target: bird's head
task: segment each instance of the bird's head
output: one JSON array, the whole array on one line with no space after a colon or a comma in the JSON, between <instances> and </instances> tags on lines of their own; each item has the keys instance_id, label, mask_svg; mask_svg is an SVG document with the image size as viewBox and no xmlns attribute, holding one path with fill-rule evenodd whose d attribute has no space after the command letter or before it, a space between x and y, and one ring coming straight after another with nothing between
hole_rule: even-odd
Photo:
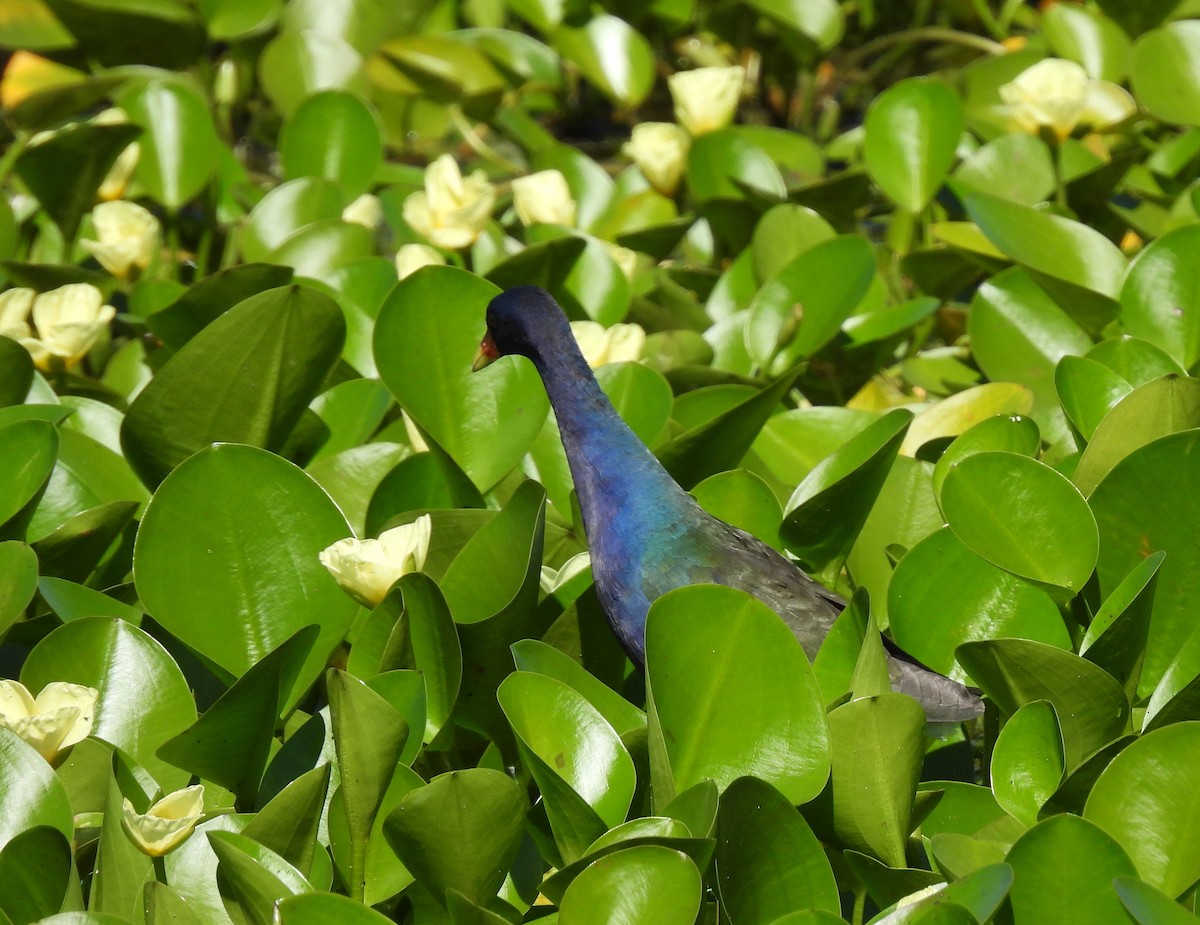
<instances>
[{"instance_id":1,"label":"bird's head","mask_svg":"<svg viewBox=\"0 0 1200 925\"><path fill-rule=\"evenodd\" d=\"M569 323L562 309L548 292L536 286L518 286L510 289L495 297L488 305L486 315L487 329L472 367L473 371L477 371L501 356L516 354L535 360L559 338L564 337L573 344Z\"/></svg>"}]
</instances>

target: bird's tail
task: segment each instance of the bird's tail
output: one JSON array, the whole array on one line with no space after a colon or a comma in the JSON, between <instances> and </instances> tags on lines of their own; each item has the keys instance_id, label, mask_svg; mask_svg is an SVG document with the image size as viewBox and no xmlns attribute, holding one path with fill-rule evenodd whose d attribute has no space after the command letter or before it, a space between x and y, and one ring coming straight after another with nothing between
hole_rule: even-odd
<instances>
[{"instance_id":1,"label":"bird's tail","mask_svg":"<svg viewBox=\"0 0 1200 925\"><path fill-rule=\"evenodd\" d=\"M953 680L924 667L893 657L889 657L889 674L893 689L911 696L920 702L924 709L928 722L961 722L982 715L984 707L980 693Z\"/></svg>"}]
</instances>

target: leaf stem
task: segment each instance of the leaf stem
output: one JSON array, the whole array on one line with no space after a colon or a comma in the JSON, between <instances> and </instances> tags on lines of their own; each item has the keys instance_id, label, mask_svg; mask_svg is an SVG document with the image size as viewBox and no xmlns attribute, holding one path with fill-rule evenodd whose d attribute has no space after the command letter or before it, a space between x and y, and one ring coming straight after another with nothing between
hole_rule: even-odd
<instances>
[{"instance_id":1,"label":"leaf stem","mask_svg":"<svg viewBox=\"0 0 1200 925\"><path fill-rule=\"evenodd\" d=\"M453 105L449 107L450 120L469 147L481 157L506 173L522 175L525 171L522 167L504 156L497 151L481 137L476 128L466 117L458 105Z\"/></svg>"},{"instance_id":2,"label":"leaf stem","mask_svg":"<svg viewBox=\"0 0 1200 925\"><path fill-rule=\"evenodd\" d=\"M848 54L843 63L843 70L850 70L859 66L861 61L894 45L909 42L939 42L962 45L990 55L999 55L1007 53L1007 49L998 42L985 37L938 26L926 26L878 37L868 42Z\"/></svg>"}]
</instances>

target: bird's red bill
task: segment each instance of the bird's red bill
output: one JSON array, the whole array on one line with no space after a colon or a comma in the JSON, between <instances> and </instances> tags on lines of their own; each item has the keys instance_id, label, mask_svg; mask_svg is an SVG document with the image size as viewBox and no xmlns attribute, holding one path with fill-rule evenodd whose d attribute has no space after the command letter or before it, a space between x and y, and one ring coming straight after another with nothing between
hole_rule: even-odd
<instances>
[{"instance_id":1,"label":"bird's red bill","mask_svg":"<svg viewBox=\"0 0 1200 925\"><path fill-rule=\"evenodd\" d=\"M478 371L491 363L499 357L499 351L495 344L489 331L482 340L471 367L473 372Z\"/></svg>"}]
</instances>

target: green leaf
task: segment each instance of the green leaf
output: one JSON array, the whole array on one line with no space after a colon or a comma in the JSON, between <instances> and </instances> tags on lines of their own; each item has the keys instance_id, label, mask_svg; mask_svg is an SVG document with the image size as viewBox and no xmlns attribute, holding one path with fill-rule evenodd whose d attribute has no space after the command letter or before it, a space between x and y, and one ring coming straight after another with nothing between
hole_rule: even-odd
<instances>
[{"instance_id":1,"label":"green leaf","mask_svg":"<svg viewBox=\"0 0 1200 925\"><path fill-rule=\"evenodd\" d=\"M568 655L542 641L528 639L519 641L511 647L517 670L524 672L534 672L554 678L569 686L581 695L603 716L619 735L646 730L647 718L643 712L594 676Z\"/></svg>"},{"instance_id":2,"label":"green leaf","mask_svg":"<svg viewBox=\"0 0 1200 925\"><path fill-rule=\"evenodd\" d=\"M598 859L578 876L567 890L560 905L559 925L641 925L650 921L662 925L690 925L695 919L701 900L701 876L694 863L683 853L656 845L643 845L622 850Z\"/></svg>"},{"instance_id":3,"label":"green leaf","mask_svg":"<svg viewBox=\"0 0 1200 925\"><path fill-rule=\"evenodd\" d=\"M368 189L382 160L381 134L373 112L354 94L332 90L314 94L304 99L288 117L280 139L280 151L286 180L304 177L324 177L339 183L347 204Z\"/></svg>"},{"instance_id":4,"label":"green leaf","mask_svg":"<svg viewBox=\"0 0 1200 925\"><path fill-rule=\"evenodd\" d=\"M176 80L153 80L124 91L117 99L133 124L141 128L143 133L139 140L140 150L136 177L152 196L174 212L201 191L216 171L220 146L207 101L188 83Z\"/></svg>"},{"instance_id":5,"label":"green leaf","mask_svg":"<svg viewBox=\"0 0 1200 925\"><path fill-rule=\"evenodd\" d=\"M973 356L980 367L993 382L1017 382L1031 389L1039 415L1054 412L1058 402L1055 373L1057 364L1064 356L1084 354L1093 342L1086 332L1039 287L1029 273L1020 268L1010 268L985 281L975 293L968 315L968 328Z\"/></svg>"},{"instance_id":6,"label":"green leaf","mask_svg":"<svg viewBox=\"0 0 1200 925\"><path fill-rule=\"evenodd\" d=\"M64 680L93 687L99 691L92 734L126 751L170 790L184 785L187 776L157 757L157 748L196 720L196 707L187 682L177 664L162 645L138 628L117 618L94 617L73 621L53 631L35 646L22 667L21 680L31 690L41 690L47 683Z\"/></svg>"},{"instance_id":7,"label":"green leaf","mask_svg":"<svg viewBox=\"0 0 1200 925\"><path fill-rule=\"evenodd\" d=\"M384 832L394 851L417 878L442 904L447 890L453 888L477 904L486 904L498 891L513 861L523 834L526 803L521 787L504 773L478 768L438 775L428 785L409 792L384 822Z\"/></svg>"},{"instance_id":8,"label":"green leaf","mask_svg":"<svg viewBox=\"0 0 1200 925\"><path fill-rule=\"evenodd\" d=\"M11 338L0 336L0 407L19 406L23 403L34 380L34 366L29 352L21 345Z\"/></svg>"},{"instance_id":9,"label":"green leaf","mask_svg":"<svg viewBox=\"0 0 1200 925\"><path fill-rule=\"evenodd\" d=\"M897 408L873 423L815 466L794 490L786 506L780 533L789 550L798 556L805 568L815 571L845 560L878 497L912 420L911 412Z\"/></svg>"},{"instance_id":10,"label":"green leaf","mask_svg":"<svg viewBox=\"0 0 1200 925\"><path fill-rule=\"evenodd\" d=\"M49 138L24 150L15 164L16 173L38 200L68 241L74 240L81 218L95 203L96 191L121 152L140 135L139 127L130 124L108 125L79 124L62 129Z\"/></svg>"},{"instance_id":11,"label":"green leaf","mask_svg":"<svg viewBox=\"0 0 1200 925\"><path fill-rule=\"evenodd\" d=\"M655 799L663 806L675 795L710 777L723 789L739 777L753 774L776 787L793 803L804 803L821 791L828 774L828 736L823 703L807 657L788 627L765 605L740 590L712 585L697 585L673 590L652 604L646 627L647 681L650 722L649 742Z\"/></svg>"},{"instance_id":12,"label":"green leaf","mask_svg":"<svg viewBox=\"0 0 1200 925\"><path fill-rule=\"evenodd\" d=\"M1120 295L1122 306L1122 322L1128 333L1149 341L1165 350L1187 370L1200 363L1200 323L1196 320L1200 307L1196 293L1200 275L1188 256L1200 242L1200 227L1184 226L1171 231L1149 244L1132 262Z\"/></svg>"},{"instance_id":13,"label":"green leaf","mask_svg":"<svg viewBox=\"0 0 1200 925\"><path fill-rule=\"evenodd\" d=\"M836 914L840 908L837 885L821 844L791 802L772 786L751 776L735 780L721 797L718 814L716 877L722 908L733 924L770 923L794 910L822 909Z\"/></svg>"},{"instance_id":14,"label":"green leaf","mask_svg":"<svg viewBox=\"0 0 1200 925\"><path fill-rule=\"evenodd\" d=\"M1189 777L1200 755L1200 723L1188 722L1157 729L1140 737L1112 760L1091 790L1083 816L1103 829L1123 847L1134 861L1139 878L1173 897L1189 889L1200 876L1200 843L1196 833L1200 795Z\"/></svg>"},{"instance_id":15,"label":"green leaf","mask_svg":"<svg viewBox=\"0 0 1200 925\"><path fill-rule=\"evenodd\" d=\"M1137 563L1097 610L1080 643L1079 654L1104 668L1123 685L1131 696L1135 694L1148 634L1159 569L1165 557L1164 551L1158 551ZM1146 721L1153 719L1150 710Z\"/></svg>"},{"instance_id":16,"label":"green leaf","mask_svg":"<svg viewBox=\"0 0 1200 925\"><path fill-rule=\"evenodd\" d=\"M996 415L984 419L953 440L937 460L933 474L933 488L939 495L947 474L959 462L969 456L988 451L1007 451L1034 458L1040 447L1040 433L1036 423L1031 418L1021 415Z\"/></svg>"},{"instance_id":17,"label":"green leaf","mask_svg":"<svg viewBox=\"0 0 1200 925\"><path fill-rule=\"evenodd\" d=\"M282 901L277 908L277 914L280 925L386 925L392 920L375 910L347 897L328 893L312 893L292 897Z\"/></svg>"},{"instance_id":18,"label":"green leaf","mask_svg":"<svg viewBox=\"0 0 1200 925\"><path fill-rule=\"evenodd\" d=\"M43 826L56 830L69 839L73 836L73 814L66 790L44 758L7 727L0 727L0 850L21 834Z\"/></svg>"},{"instance_id":19,"label":"green leaf","mask_svg":"<svg viewBox=\"0 0 1200 925\"><path fill-rule=\"evenodd\" d=\"M760 391L741 401L702 424L690 428L657 450L659 460L676 481L688 490L709 476L735 468L750 449L760 431L796 379L799 371L794 369L783 374Z\"/></svg>"},{"instance_id":20,"label":"green leaf","mask_svg":"<svg viewBox=\"0 0 1200 925\"><path fill-rule=\"evenodd\" d=\"M751 356L764 369L775 371L812 356L837 335L842 324L865 297L875 275L876 265L874 252L865 239L857 235L843 235L810 247L764 283L752 302L745 340Z\"/></svg>"},{"instance_id":21,"label":"green leaf","mask_svg":"<svg viewBox=\"0 0 1200 925\"><path fill-rule=\"evenodd\" d=\"M174 351L179 350L206 326L234 307L251 297L267 290L286 286L291 282L292 274L288 268L258 263L246 263L219 271L199 281L168 306L152 314L145 320L149 329ZM242 239L244 243L251 234L251 221L242 226Z\"/></svg>"},{"instance_id":22,"label":"green leaf","mask_svg":"<svg viewBox=\"0 0 1200 925\"><path fill-rule=\"evenodd\" d=\"M27 925L52 915L62 907L73 871L71 844L61 832L51 826L38 826L26 830L8 842L0 852L0 881L6 885L0 897L0 911L12 925Z\"/></svg>"},{"instance_id":23,"label":"green leaf","mask_svg":"<svg viewBox=\"0 0 1200 925\"><path fill-rule=\"evenodd\" d=\"M1015 876L1009 895L1015 921L1076 923L1085 925L1118 922L1125 913L1112 885L1113 878L1134 874L1133 866L1120 845L1092 822L1064 813L1045 820L1022 836L1013 846L1006 859Z\"/></svg>"},{"instance_id":24,"label":"green leaf","mask_svg":"<svg viewBox=\"0 0 1200 925\"><path fill-rule=\"evenodd\" d=\"M1097 567L1100 593L1107 597L1134 567L1154 551L1165 550L1167 554L1159 573L1139 692L1143 697L1151 693L1195 626L1195 609L1200 599L1200 554L1191 525L1200 515L1200 474L1189 464L1200 440L1200 431L1193 430L1162 437L1136 450L1117 464L1088 498L1100 530L1101 552Z\"/></svg>"},{"instance_id":25,"label":"green leaf","mask_svg":"<svg viewBox=\"0 0 1200 925\"><path fill-rule=\"evenodd\" d=\"M201 451L177 468L160 486L143 517L134 552L134 574L139 595L148 612L177 638L237 677L306 625L318 624L321 632L286 700L290 710L323 670L329 653L341 642L359 607L337 585L317 559L320 551L350 533L343 517L324 492L299 469L263 450L239 445L220 445Z\"/></svg>"},{"instance_id":26,"label":"green leaf","mask_svg":"<svg viewBox=\"0 0 1200 925\"><path fill-rule=\"evenodd\" d=\"M1035 701L1022 707L1010 717L997 738L991 760L990 778L997 801L1010 814L1029 828L1037 823L1039 810L1057 790L1065 773L1062 737L1053 705L1045 701Z\"/></svg>"},{"instance_id":27,"label":"green leaf","mask_svg":"<svg viewBox=\"0 0 1200 925\"><path fill-rule=\"evenodd\" d=\"M688 152L686 174L689 191L697 202L708 203L713 200L744 200L747 189L768 198L778 200L786 197L786 188L779 170L764 149L739 127L735 126L704 134L693 140Z\"/></svg>"},{"instance_id":28,"label":"green leaf","mask_svg":"<svg viewBox=\"0 0 1200 925\"><path fill-rule=\"evenodd\" d=\"M922 210L940 188L954 161L959 140L964 128L963 106L958 94L947 84L926 78L911 78L892 85L872 102L866 114L863 154L866 167L873 180L894 203L912 213Z\"/></svg>"},{"instance_id":29,"label":"green leaf","mask_svg":"<svg viewBox=\"0 0 1200 925\"><path fill-rule=\"evenodd\" d=\"M133 467L148 485L155 486L184 459L214 442L244 443L279 452L340 354L345 325L335 303L328 297L297 285L256 294L221 316L189 341L138 394L122 424L122 443Z\"/></svg>"},{"instance_id":30,"label":"green leaf","mask_svg":"<svg viewBox=\"0 0 1200 925\"><path fill-rule=\"evenodd\" d=\"M1054 384L1062 407L1072 426L1085 443L1089 440L1111 407L1131 391L1133 386L1122 377L1103 364L1086 357L1074 356L1063 356L1054 371Z\"/></svg>"},{"instance_id":31,"label":"green leaf","mask_svg":"<svg viewBox=\"0 0 1200 925\"><path fill-rule=\"evenodd\" d=\"M550 33L550 43L563 58L569 61L608 98L622 107L635 108L645 99L653 86L655 75L654 53L648 41L625 21L605 13L598 13L580 27L562 26Z\"/></svg>"},{"instance_id":32,"label":"green leaf","mask_svg":"<svg viewBox=\"0 0 1200 925\"><path fill-rule=\"evenodd\" d=\"M244 834L277 853L307 876L313 866L317 834L329 786L332 764L323 764L299 775L262 807L243 830Z\"/></svg>"},{"instance_id":33,"label":"green leaf","mask_svg":"<svg viewBox=\"0 0 1200 925\"><path fill-rule=\"evenodd\" d=\"M1086 501L1068 479L1046 465L1019 454L1007 452L985 452L963 458L947 474L940 498L950 527L964 544L989 562L1028 580L1067 590L1072 596L1082 588L1096 565L1099 541L1096 524Z\"/></svg>"},{"instance_id":34,"label":"green leaf","mask_svg":"<svg viewBox=\"0 0 1200 925\"><path fill-rule=\"evenodd\" d=\"M97 913L106 913L128 917L135 914L144 885L154 879L153 866L150 858L140 852L126 833L121 823L124 797L118 777L122 772L123 759L115 753L109 754L106 750L102 779L103 793L99 807L104 813L98 840L96 870L89 899L90 911Z\"/></svg>"},{"instance_id":35,"label":"green leaf","mask_svg":"<svg viewBox=\"0 0 1200 925\"><path fill-rule=\"evenodd\" d=\"M507 676L496 691L500 705L513 729L532 776L538 785L555 839L566 863L574 863L603 832L624 820L633 798L636 781L634 764L615 730L585 698L563 682L545 675L518 671Z\"/></svg>"},{"instance_id":36,"label":"green leaf","mask_svg":"<svg viewBox=\"0 0 1200 925\"><path fill-rule=\"evenodd\" d=\"M1028 206L1034 206L1042 202L1052 194L1057 184L1052 156L1046 144L1034 135L1015 132L993 139L966 157L954 175L958 182L983 192L989 192L1004 199Z\"/></svg>"},{"instance_id":37,"label":"green leaf","mask_svg":"<svg viewBox=\"0 0 1200 925\"><path fill-rule=\"evenodd\" d=\"M940 528L910 549L898 563L887 590L889 619L896 644L935 670L946 674L955 670L955 649L964 642L1009 637L1032 639L1063 649L1071 649L1071 638L1055 603L1046 592L989 563L968 549L949 527Z\"/></svg>"},{"instance_id":38,"label":"green leaf","mask_svg":"<svg viewBox=\"0 0 1200 925\"><path fill-rule=\"evenodd\" d=\"M1129 454L1159 438L1200 426L1200 379L1172 374L1141 385L1115 402L1093 432L1072 477L1073 483L1086 495L1091 494L1113 468Z\"/></svg>"},{"instance_id":39,"label":"green leaf","mask_svg":"<svg viewBox=\"0 0 1200 925\"><path fill-rule=\"evenodd\" d=\"M955 184L955 190L970 216L999 250L1034 273L1037 280L1062 307L1087 326L1098 328L1120 311L1116 301L1126 269L1126 258L1115 245L1094 228L1051 213L1039 211Z\"/></svg>"},{"instance_id":40,"label":"green leaf","mask_svg":"<svg viewBox=\"0 0 1200 925\"><path fill-rule=\"evenodd\" d=\"M1151 886L1133 877L1119 877L1114 880L1114 886L1123 905L1139 925L1195 925L1197 917L1183 909L1180 905Z\"/></svg>"},{"instance_id":41,"label":"green leaf","mask_svg":"<svg viewBox=\"0 0 1200 925\"><path fill-rule=\"evenodd\" d=\"M548 402L534 367L522 358L504 358L475 375L470 370L472 359L485 330L485 306L499 291L494 285L458 269L434 267L421 270L401 282L383 304L375 328L375 353L381 376L398 401L471 478L481 490L489 489L514 467L528 449L546 417Z\"/></svg>"},{"instance_id":42,"label":"green leaf","mask_svg":"<svg viewBox=\"0 0 1200 925\"><path fill-rule=\"evenodd\" d=\"M1164 121L1186 125L1200 124L1197 108L1200 100L1200 24L1189 20L1170 23L1141 36L1132 48L1131 77L1137 99L1151 114ZM1159 2L1155 6L1161 9L1164 17L1176 4Z\"/></svg>"},{"instance_id":43,"label":"green leaf","mask_svg":"<svg viewBox=\"0 0 1200 925\"><path fill-rule=\"evenodd\" d=\"M206 780L210 780L232 791L245 807L252 804L266 766L275 730L302 664L318 635L318 626L306 626L255 664L206 710L200 720L158 749L159 757Z\"/></svg>"},{"instance_id":44,"label":"green leaf","mask_svg":"<svg viewBox=\"0 0 1200 925\"><path fill-rule=\"evenodd\" d=\"M812 209L791 203L785 203L773 207L763 214L754 229L752 251L754 271L760 281L768 280L811 247L835 237L836 233L830 224L818 213Z\"/></svg>"},{"instance_id":45,"label":"green leaf","mask_svg":"<svg viewBox=\"0 0 1200 925\"><path fill-rule=\"evenodd\" d=\"M0 546L0 587L0 636L23 615L38 589L38 559L36 554L29 546L17 541L1 541Z\"/></svg>"},{"instance_id":46,"label":"green leaf","mask_svg":"<svg viewBox=\"0 0 1200 925\"><path fill-rule=\"evenodd\" d=\"M363 68L363 58L357 50L336 34L329 34L322 30L307 29L302 31L284 31L266 45L258 59L258 70L263 89L269 98L285 116L291 112L310 94L327 89L341 89L366 94L367 85Z\"/></svg>"},{"instance_id":47,"label":"green leaf","mask_svg":"<svg viewBox=\"0 0 1200 925\"><path fill-rule=\"evenodd\" d=\"M739 468L710 476L695 487L692 493L701 506L711 514L748 532L777 549L782 546L779 536L782 514L778 499L766 481L749 470Z\"/></svg>"},{"instance_id":48,"label":"green leaf","mask_svg":"<svg viewBox=\"0 0 1200 925\"><path fill-rule=\"evenodd\" d=\"M213 832L208 838L218 861L219 873L237 908L253 925L271 925L275 905L286 897L314 891L302 874L272 851L243 835L231 832Z\"/></svg>"},{"instance_id":49,"label":"green leaf","mask_svg":"<svg viewBox=\"0 0 1200 925\"><path fill-rule=\"evenodd\" d=\"M89 53L104 65L143 64L165 68L183 67L194 62L204 48L205 36L200 19L190 10L164 0L141 0L136 4L123 3L118 0L46 0L47 5L75 38L85 42Z\"/></svg>"},{"instance_id":50,"label":"green leaf","mask_svg":"<svg viewBox=\"0 0 1200 925\"><path fill-rule=\"evenodd\" d=\"M1100 668L1074 654L1034 641L1017 638L964 643L957 649L957 657L977 683L1005 714L1013 714L1021 707L1038 700L1049 700L1059 718L1068 773L1078 767L1088 756L1126 731L1130 710L1128 700L1115 680Z\"/></svg>"},{"instance_id":51,"label":"green leaf","mask_svg":"<svg viewBox=\"0 0 1200 925\"><path fill-rule=\"evenodd\" d=\"M887 693L845 703L828 714L832 752L831 797L832 830L843 844L877 857L892 867L905 867L905 842L912 827L912 813L916 784L919 779L924 750L922 731L926 720L921 705L903 694Z\"/></svg>"},{"instance_id":52,"label":"green leaf","mask_svg":"<svg viewBox=\"0 0 1200 925\"><path fill-rule=\"evenodd\" d=\"M340 218L344 205L343 194L335 182L319 177L303 177L283 183L269 191L251 210L242 226L239 242L243 258L247 261L260 261L299 231L316 223Z\"/></svg>"},{"instance_id":53,"label":"green leaf","mask_svg":"<svg viewBox=\"0 0 1200 925\"><path fill-rule=\"evenodd\" d=\"M900 449L901 456L916 455L923 446L932 440L960 435L982 420L997 414L1029 414L1033 404L1033 394L1024 386L1006 382L989 382L957 392L920 411L912 423Z\"/></svg>"}]
</instances>

